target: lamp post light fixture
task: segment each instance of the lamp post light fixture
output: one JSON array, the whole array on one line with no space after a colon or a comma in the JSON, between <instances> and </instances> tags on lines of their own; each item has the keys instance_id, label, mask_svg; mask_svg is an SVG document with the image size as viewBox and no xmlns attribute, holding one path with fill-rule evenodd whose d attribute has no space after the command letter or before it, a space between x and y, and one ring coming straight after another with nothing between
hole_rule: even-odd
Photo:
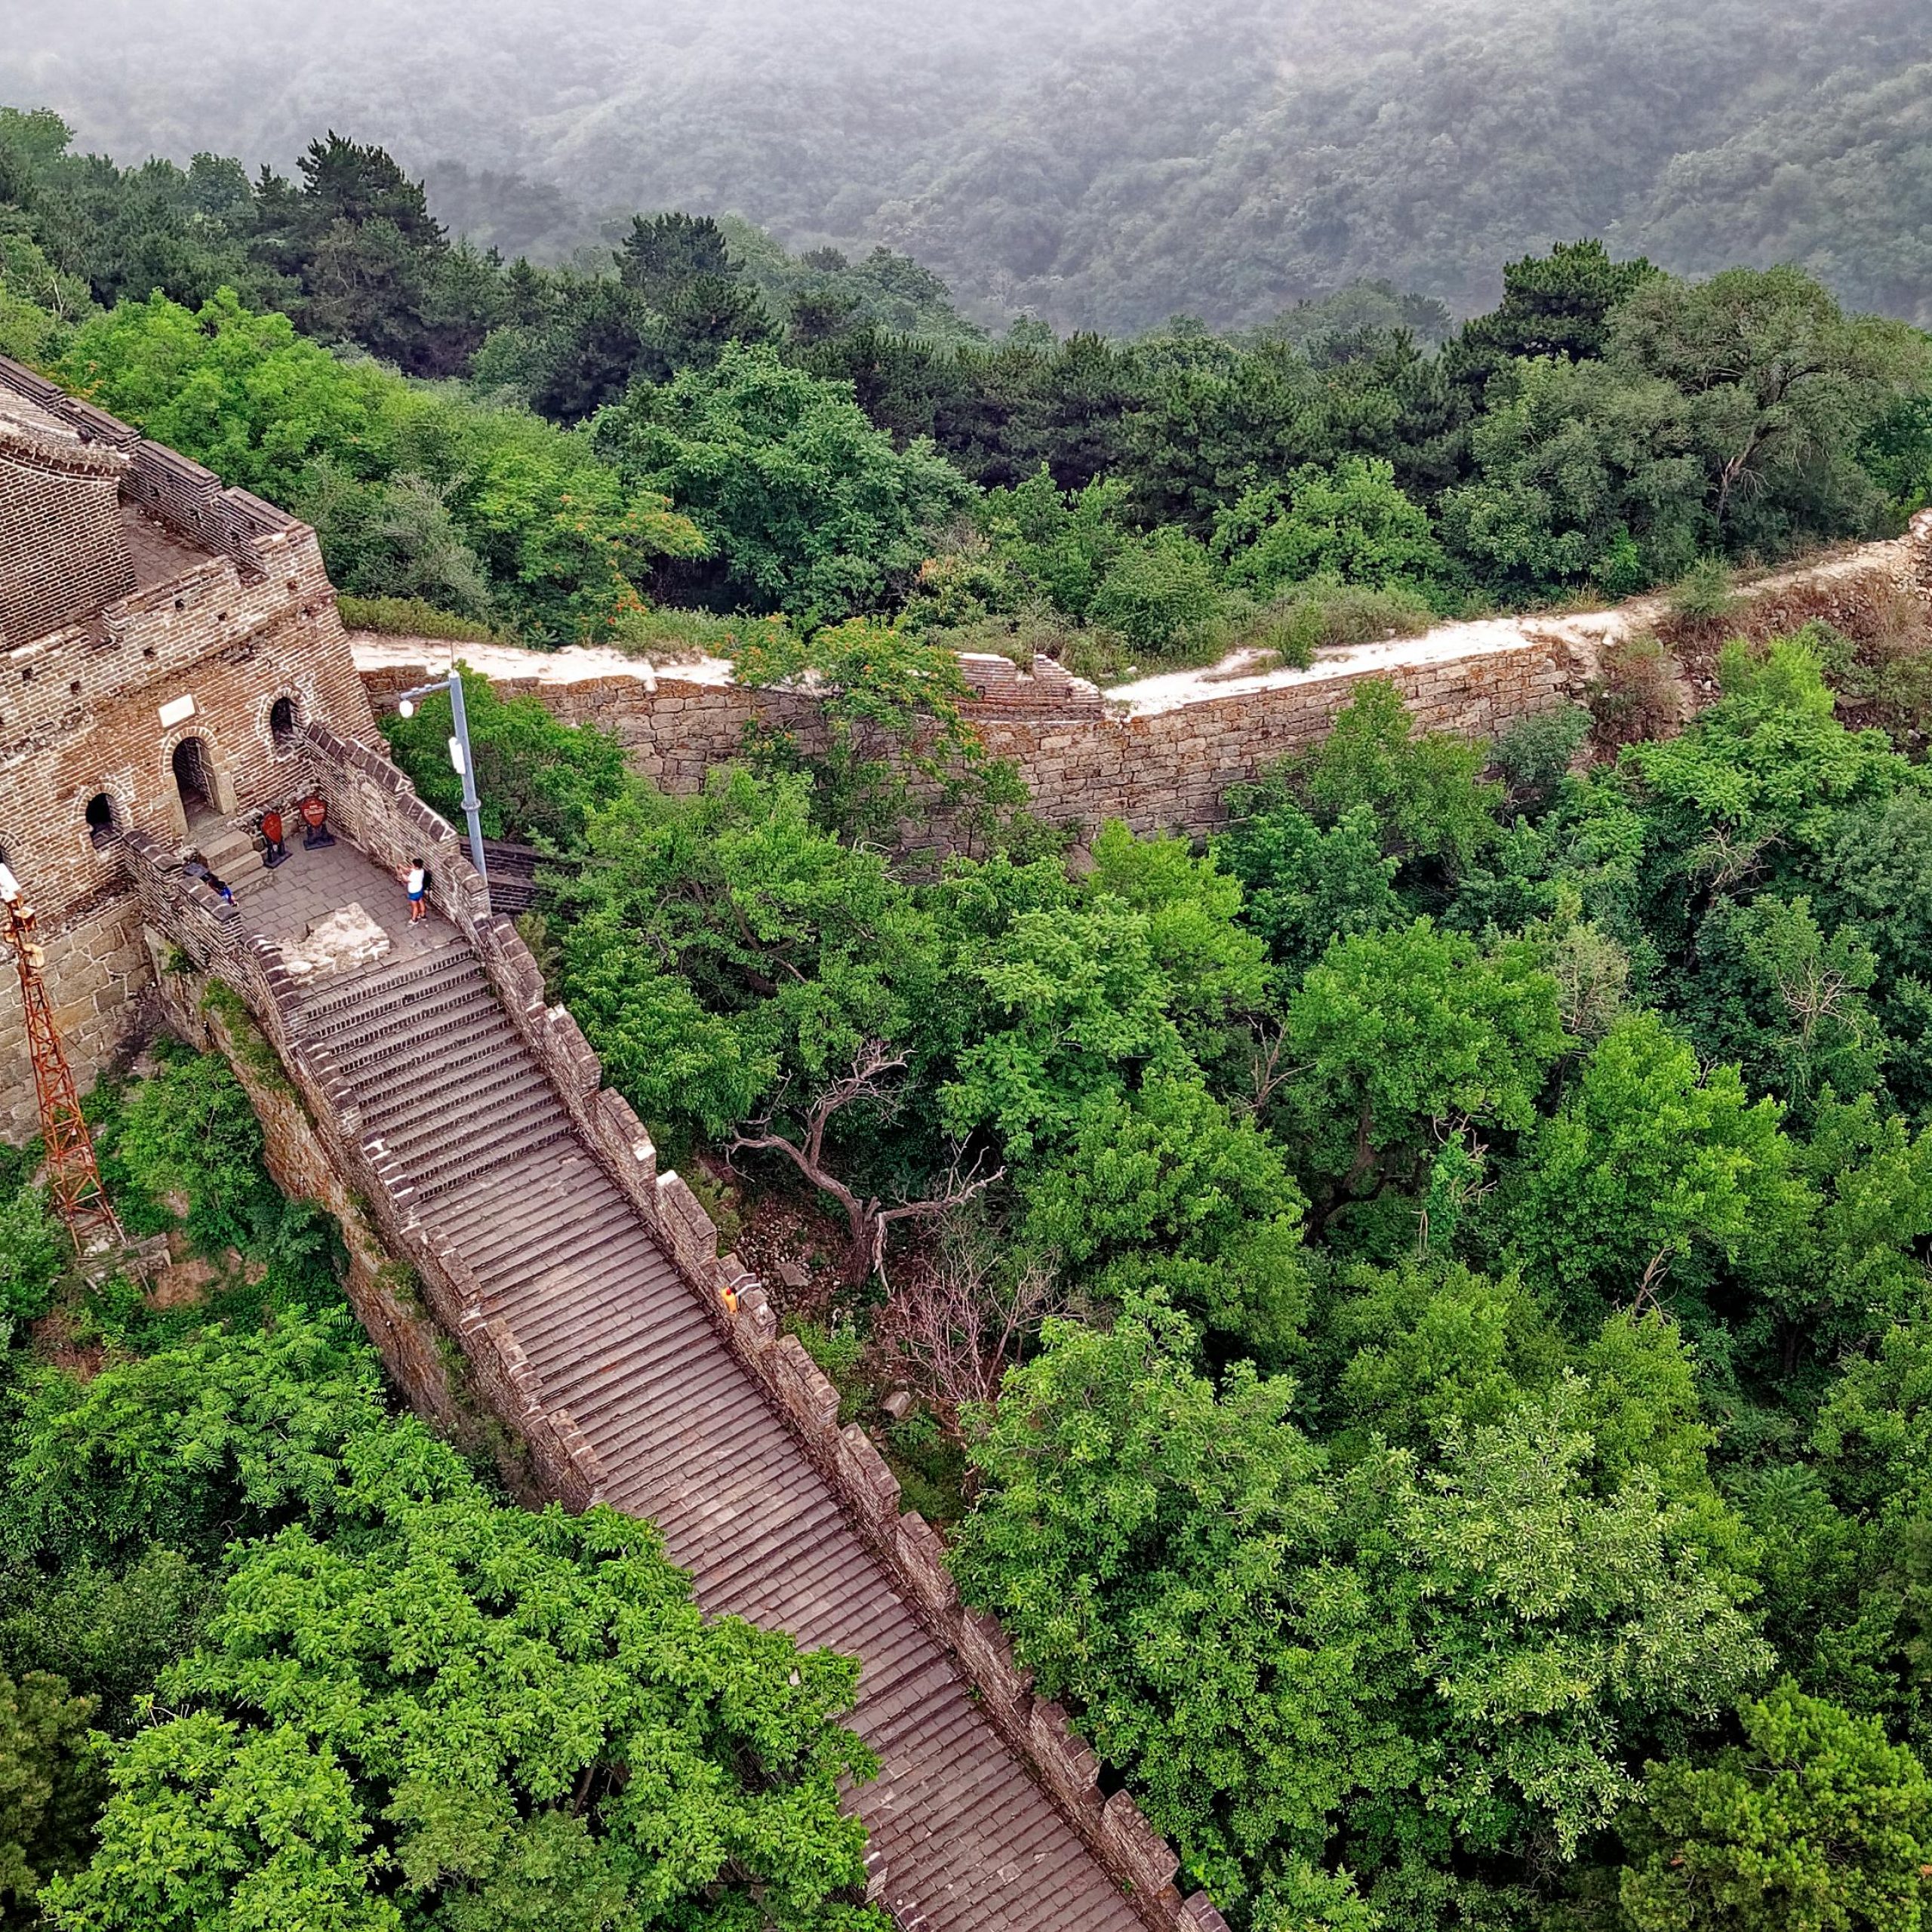
<instances>
[{"instance_id":1,"label":"lamp post light fixture","mask_svg":"<svg viewBox=\"0 0 1932 1932\"><path fill-rule=\"evenodd\" d=\"M467 823L472 864L488 891L488 878L480 819L480 800L477 795L460 670L453 670L448 677L401 694L398 708L404 718L413 717L418 700L439 694L447 694L451 700L454 731L448 743L451 766L462 781L462 802Z\"/></svg>"}]
</instances>

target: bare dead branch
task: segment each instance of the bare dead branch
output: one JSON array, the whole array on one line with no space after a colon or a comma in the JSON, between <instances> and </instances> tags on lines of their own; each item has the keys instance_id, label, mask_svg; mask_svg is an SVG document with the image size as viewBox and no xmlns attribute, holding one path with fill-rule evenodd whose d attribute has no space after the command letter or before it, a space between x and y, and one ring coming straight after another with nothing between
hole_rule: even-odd
<instances>
[{"instance_id":1,"label":"bare dead branch","mask_svg":"<svg viewBox=\"0 0 1932 1932\"><path fill-rule=\"evenodd\" d=\"M875 1318L875 1342L950 1432L958 1432L961 1411L971 1406L989 1407L997 1401L1004 1376L1048 1318L1066 1309L1068 1300L1053 1269L1037 1259L1001 1269L990 1241L956 1214L949 1216L934 1247Z\"/></svg>"},{"instance_id":2,"label":"bare dead branch","mask_svg":"<svg viewBox=\"0 0 1932 1932\"><path fill-rule=\"evenodd\" d=\"M863 1197L826 1167L823 1149L828 1127L841 1113L863 1101L888 1110L897 1098L890 1077L905 1069L907 1060L879 1040L869 1039L856 1053L851 1069L815 1097L803 1111L803 1136L795 1138L775 1130L776 1106L734 1138L724 1151L728 1161L740 1151L772 1152L785 1156L809 1183L838 1201L847 1217L854 1263L865 1275L876 1273L884 1281L884 1253L889 1230L899 1222L938 1216L963 1205L1003 1177L1003 1167L982 1174L978 1165L962 1177L955 1162L939 1194L884 1205L878 1197Z\"/></svg>"}]
</instances>

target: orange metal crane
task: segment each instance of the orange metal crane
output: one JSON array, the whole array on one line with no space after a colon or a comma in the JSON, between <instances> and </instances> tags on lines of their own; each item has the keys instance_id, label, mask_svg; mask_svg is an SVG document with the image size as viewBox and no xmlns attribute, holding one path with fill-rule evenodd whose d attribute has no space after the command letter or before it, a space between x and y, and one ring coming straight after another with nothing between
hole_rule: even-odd
<instances>
[{"instance_id":1,"label":"orange metal crane","mask_svg":"<svg viewBox=\"0 0 1932 1932\"><path fill-rule=\"evenodd\" d=\"M48 1186L79 1254L98 1254L125 1244L125 1237L102 1183L90 1131L83 1117L73 1077L60 1039L44 976L45 953L36 937L35 911L12 872L0 862L0 899L5 908L5 937L12 948L18 975L45 1145Z\"/></svg>"}]
</instances>

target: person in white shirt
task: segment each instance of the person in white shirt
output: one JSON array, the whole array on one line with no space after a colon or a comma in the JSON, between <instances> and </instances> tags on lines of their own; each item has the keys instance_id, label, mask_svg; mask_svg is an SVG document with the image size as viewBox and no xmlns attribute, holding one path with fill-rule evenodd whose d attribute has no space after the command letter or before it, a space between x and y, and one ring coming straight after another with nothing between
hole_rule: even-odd
<instances>
[{"instance_id":1,"label":"person in white shirt","mask_svg":"<svg viewBox=\"0 0 1932 1932\"><path fill-rule=\"evenodd\" d=\"M424 860L420 855L413 858L408 867L398 870L397 875L405 884L411 909L410 923L419 922L426 918L427 872Z\"/></svg>"}]
</instances>

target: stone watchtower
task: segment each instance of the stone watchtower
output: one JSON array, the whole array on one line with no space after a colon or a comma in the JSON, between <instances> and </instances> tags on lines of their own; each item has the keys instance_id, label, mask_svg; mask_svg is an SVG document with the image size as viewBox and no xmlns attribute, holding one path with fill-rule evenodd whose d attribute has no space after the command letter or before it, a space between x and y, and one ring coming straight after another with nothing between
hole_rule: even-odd
<instances>
[{"instance_id":1,"label":"stone watchtower","mask_svg":"<svg viewBox=\"0 0 1932 1932\"><path fill-rule=\"evenodd\" d=\"M254 869L253 828L264 809L288 807L312 787L299 724L317 720L355 740L378 741L312 530L0 357L0 852L38 908L58 1024L84 1089L119 1044L156 969L117 849L117 834L134 826L177 849L198 848L218 871ZM0 976L0 1137L17 1141L35 1131L35 1100L11 971Z\"/></svg>"}]
</instances>

